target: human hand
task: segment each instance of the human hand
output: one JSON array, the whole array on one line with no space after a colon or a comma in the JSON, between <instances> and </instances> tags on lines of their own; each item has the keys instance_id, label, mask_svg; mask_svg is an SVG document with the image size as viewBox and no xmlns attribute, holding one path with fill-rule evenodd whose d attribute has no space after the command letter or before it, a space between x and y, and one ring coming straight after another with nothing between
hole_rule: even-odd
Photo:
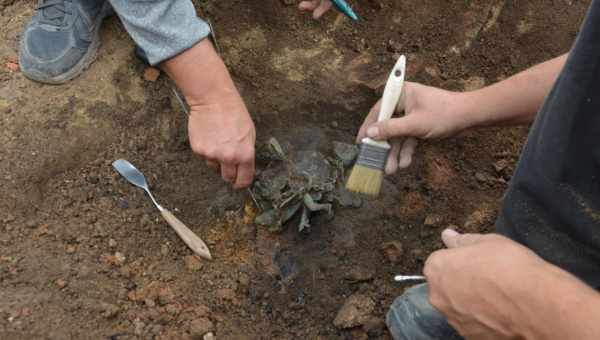
<instances>
[{"instance_id":1,"label":"human hand","mask_svg":"<svg viewBox=\"0 0 600 340\"><path fill-rule=\"evenodd\" d=\"M184 95L190 107L190 113L188 123L188 130L191 148L195 153L206 159L208 165L220 171L224 180L232 184L236 188L243 188L251 184L254 176L255 128L247 109L228 71L223 62L208 39L204 39L186 51L164 62L161 67L175 82Z\"/></svg>"},{"instance_id":2,"label":"human hand","mask_svg":"<svg viewBox=\"0 0 600 340\"><path fill-rule=\"evenodd\" d=\"M357 138L357 144L366 136L376 140L389 140L392 147L385 169L386 174L394 174L398 168L406 168L411 164L413 155L417 145L415 138L426 139L432 139L448 137L453 135L470 126L471 122L463 115L459 106L461 102L460 94L411 82L405 82L403 93L398 104L396 112L400 113L404 111L405 115L378 123L377 118L380 108L380 101L374 105L360 128Z\"/></svg>"},{"instance_id":3,"label":"human hand","mask_svg":"<svg viewBox=\"0 0 600 340\"><path fill-rule=\"evenodd\" d=\"M299 10L309 11L313 11L313 19L318 19L328 11L332 8L333 4L330 0L313 0L309 1L302 1L299 5Z\"/></svg>"},{"instance_id":4,"label":"human hand","mask_svg":"<svg viewBox=\"0 0 600 340\"><path fill-rule=\"evenodd\" d=\"M213 103L200 104L191 106L188 124L188 132L192 151L206 159L208 165L216 170L220 170L222 178L233 185L237 189L249 186L252 182L255 170L255 140L256 136L254 124L240 96L236 94L223 96Z\"/></svg>"},{"instance_id":5,"label":"human hand","mask_svg":"<svg viewBox=\"0 0 600 340\"><path fill-rule=\"evenodd\" d=\"M526 328L536 323L531 319L535 313L528 313L525 306L537 305L534 300L535 292L540 290L539 283L550 278L555 279L551 269L553 267L527 248L502 236L494 234L461 234L449 229L442 232L442 238L448 249L436 251L427 259L424 270L429 286L429 299L432 305L445 315L452 326L463 336L468 339L497 339L516 338L530 333ZM543 304L548 301L542 296Z\"/></svg>"}]
</instances>

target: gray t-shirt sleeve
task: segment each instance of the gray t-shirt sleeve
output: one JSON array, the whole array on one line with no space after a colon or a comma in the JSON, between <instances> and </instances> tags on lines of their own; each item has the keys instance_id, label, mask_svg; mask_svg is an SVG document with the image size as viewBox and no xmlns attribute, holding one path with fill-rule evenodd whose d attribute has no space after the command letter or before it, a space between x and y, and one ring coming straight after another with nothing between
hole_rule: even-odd
<instances>
[{"instance_id":1,"label":"gray t-shirt sleeve","mask_svg":"<svg viewBox=\"0 0 600 340\"><path fill-rule=\"evenodd\" d=\"M210 34L210 26L204 21L197 17L196 10L190 0L109 0L111 4L123 23L127 31L134 41L145 53L150 64L155 65L175 56L188 49L206 37Z\"/></svg>"}]
</instances>

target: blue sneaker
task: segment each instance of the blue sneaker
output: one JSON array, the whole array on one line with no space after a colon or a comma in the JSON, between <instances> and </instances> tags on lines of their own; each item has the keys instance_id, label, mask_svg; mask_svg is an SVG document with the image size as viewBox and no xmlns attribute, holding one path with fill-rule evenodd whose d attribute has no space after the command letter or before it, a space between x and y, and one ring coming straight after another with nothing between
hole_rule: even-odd
<instances>
[{"instance_id":1,"label":"blue sneaker","mask_svg":"<svg viewBox=\"0 0 600 340\"><path fill-rule=\"evenodd\" d=\"M463 339L451 326L443 315L429 303L428 294L428 288L427 284L422 284L410 288L401 296L394 301L387 315L386 323L391 334L394 340L461 340Z\"/></svg>"},{"instance_id":2,"label":"blue sneaker","mask_svg":"<svg viewBox=\"0 0 600 340\"><path fill-rule=\"evenodd\" d=\"M50 84L61 84L78 76L95 60L99 44L99 29L104 18L112 13L112 9L108 1L102 0L39 0L36 8L36 12L24 31L21 42L19 60L20 67L24 75L33 80Z\"/></svg>"}]
</instances>

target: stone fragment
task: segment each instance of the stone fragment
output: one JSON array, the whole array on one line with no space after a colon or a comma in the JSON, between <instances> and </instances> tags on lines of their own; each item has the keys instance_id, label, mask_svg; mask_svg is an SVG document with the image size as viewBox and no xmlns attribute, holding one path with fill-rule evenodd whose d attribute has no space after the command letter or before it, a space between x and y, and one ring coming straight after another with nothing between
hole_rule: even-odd
<instances>
[{"instance_id":1,"label":"stone fragment","mask_svg":"<svg viewBox=\"0 0 600 340\"><path fill-rule=\"evenodd\" d=\"M404 252L402 244L398 241L391 241L383 244L381 248L384 255L389 262L393 264L396 264L400 262Z\"/></svg>"},{"instance_id":2,"label":"stone fragment","mask_svg":"<svg viewBox=\"0 0 600 340\"><path fill-rule=\"evenodd\" d=\"M202 267L202 265L201 261L197 257L193 255L189 255L184 258L186 268L192 271L199 271Z\"/></svg>"},{"instance_id":3,"label":"stone fragment","mask_svg":"<svg viewBox=\"0 0 600 340\"><path fill-rule=\"evenodd\" d=\"M339 311L333 322L335 327L342 329L346 329L361 326L370 318L375 308L375 303L369 296L358 293L349 297Z\"/></svg>"},{"instance_id":4,"label":"stone fragment","mask_svg":"<svg viewBox=\"0 0 600 340\"><path fill-rule=\"evenodd\" d=\"M144 71L143 75L143 79L146 81L151 82L156 82L160 75L160 71L157 69L153 67L147 67Z\"/></svg>"},{"instance_id":5,"label":"stone fragment","mask_svg":"<svg viewBox=\"0 0 600 340\"><path fill-rule=\"evenodd\" d=\"M198 318L191 321L189 325L189 332L192 338L201 340L207 333L214 331L214 327L213 322L206 318Z\"/></svg>"}]
</instances>

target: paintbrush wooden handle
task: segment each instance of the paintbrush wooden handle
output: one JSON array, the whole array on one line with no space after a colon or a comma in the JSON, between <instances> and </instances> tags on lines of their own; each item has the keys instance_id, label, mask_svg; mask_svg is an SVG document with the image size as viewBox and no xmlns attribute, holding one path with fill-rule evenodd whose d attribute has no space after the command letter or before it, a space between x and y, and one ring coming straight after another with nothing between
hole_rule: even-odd
<instances>
[{"instance_id":1,"label":"paintbrush wooden handle","mask_svg":"<svg viewBox=\"0 0 600 340\"><path fill-rule=\"evenodd\" d=\"M186 245L198 255L203 258L211 260L212 258L210 251L204 241L203 241L182 222L177 218L169 211L164 208L161 212L163 217L167 222L176 232L180 237L186 244Z\"/></svg>"}]
</instances>

